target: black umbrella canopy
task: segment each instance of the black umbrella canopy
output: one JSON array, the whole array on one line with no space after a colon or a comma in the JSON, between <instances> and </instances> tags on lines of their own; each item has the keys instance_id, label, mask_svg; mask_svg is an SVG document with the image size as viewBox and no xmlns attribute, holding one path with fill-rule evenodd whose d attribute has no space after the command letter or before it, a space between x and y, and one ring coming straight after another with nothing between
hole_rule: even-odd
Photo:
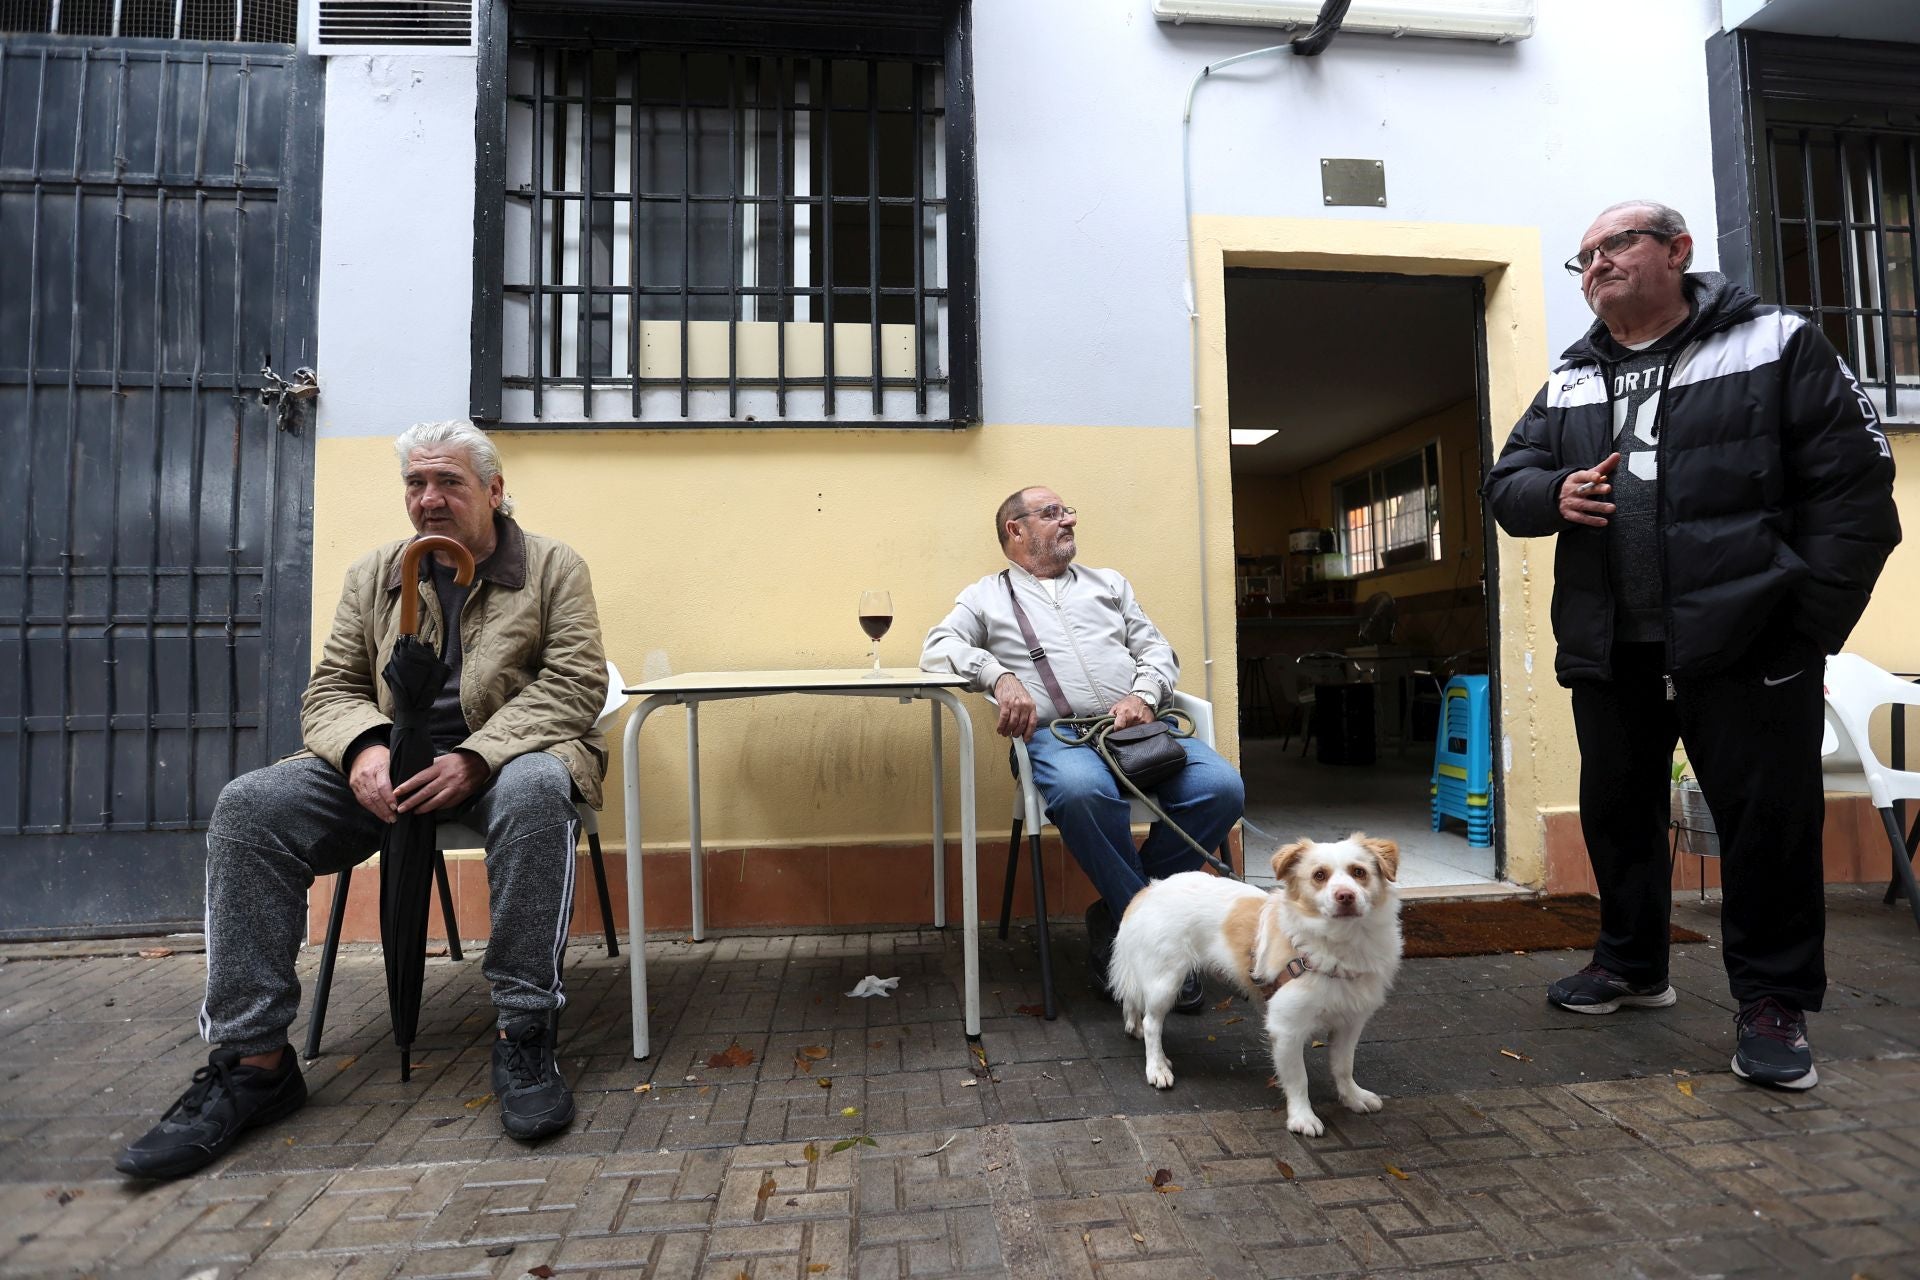
<instances>
[{"instance_id":1,"label":"black umbrella canopy","mask_svg":"<svg viewBox=\"0 0 1920 1280\"><path fill-rule=\"evenodd\" d=\"M380 920L392 1026L401 1053L403 1081L410 1079L411 1047L417 1028L422 995L427 924L434 873L435 814L400 813L389 828L381 850ZM394 716L390 739L390 782L396 786L431 765L436 756L429 726L432 708L451 671L440 655L418 638L421 557L434 551L446 552L455 562L457 583L471 584L475 563L469 550L452 538L436 535L415 539L402 554L400 635L382 675L393 696ZM442 629L449 634L456 623L449 618Z\"/></svg>"}]
</instances>

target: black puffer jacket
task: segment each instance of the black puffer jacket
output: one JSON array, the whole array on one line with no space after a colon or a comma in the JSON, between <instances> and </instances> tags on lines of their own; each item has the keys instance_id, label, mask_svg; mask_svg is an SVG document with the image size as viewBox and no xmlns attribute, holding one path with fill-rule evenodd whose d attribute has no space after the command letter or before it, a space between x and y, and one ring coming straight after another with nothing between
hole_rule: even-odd
<instances>
[{"instance_id":1,"label":"black puffer jacket","mask_svg":"<svg viewBox=\"0 0 1920 1280\"><path fill-rule=\"evenodd\" d=\"M1772 634L1837 653L1862 613L1886 558L1900 538L1890 449L1871 404L1840 356L1814 325L1713 273L1686 276L1693 309L1668 371L1657 415L1658 533L1664 585L1668 671L1701 675L1736 661L1759 636ZM1496 519L1511 536L1558 535L1552 612L1559 682L1609 679L1614 618L1605 529L1569 524L1559 515L1559 492L1568 473L1592 467L1613 452L1613 415L1604 363L1625 354L1598 323L1566 353L1502 450L1484 491Z\"/></svg>"}]
</instances>

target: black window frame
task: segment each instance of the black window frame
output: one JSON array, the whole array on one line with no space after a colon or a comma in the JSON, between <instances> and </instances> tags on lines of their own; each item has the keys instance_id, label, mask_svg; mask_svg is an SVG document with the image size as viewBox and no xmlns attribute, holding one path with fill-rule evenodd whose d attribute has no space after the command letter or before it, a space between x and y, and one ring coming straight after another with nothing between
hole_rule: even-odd
<instances>
[{"instance_id":1,"label":"black window frame","mask_svg":"<svg viewBox=\"0 0 1920 1280\"><path fill-rule=\"evenodd\" d=\"M799 429L952 430L980 425L980 398L970 0L729 0L720 4L667 0L488 0L480 5L470 414L487 428L521 430ZM878 386L874 374L827 376L826 417L808 418L743 414L736 403L730 416L689 416L684 388L678 415L504 419L506 152L509 54L516 40L583 50L601 46L766 57L900 60L939 67L942 77L946 210L946 325L945 416L932 417L834 416L836 389L842 399Z\"/></svg>"},{"instance_id":2,"label":"black window frame","mask_svg":"<svg viewBox=\"0 0 1920 1280\"><path fill-rule=\"evenodd\" d=\"M1834 342L1876 404L1887 430L1920 431L1920 387L1902 365L1893 319L1920 328L1920 141L1920 46L1735 30L1708 38L1707 53L1721 271L1768 300L1809 316ZM1846 253L1840 256L1840 302L1826 302L1817 261L1809 264L1811 302L1785 294L1791 240L1809 236L1805 218L1779 217L1783 189L1805 201L1816 185L1809 161L1813 149L1833 148L1842 184L1858 176L1876 197L1887 190L1882 142L1900 147L1906 162L1907 221L1890 220L1876 203L1863 215L1844 209L1836 217L1815 200L1813 238L1825 233L1867 238L1876 274L1866 281L1854 279ZM1777 169L1775 141L1784 136L1801 156L1798 173ZM1888 233L1908 240L1906 266L1889 268ZM1879 331L1870 351L1856 340L1862 328ZM1903 288L1910 306L1897 305Z\"/></svg>"}]
</instances>

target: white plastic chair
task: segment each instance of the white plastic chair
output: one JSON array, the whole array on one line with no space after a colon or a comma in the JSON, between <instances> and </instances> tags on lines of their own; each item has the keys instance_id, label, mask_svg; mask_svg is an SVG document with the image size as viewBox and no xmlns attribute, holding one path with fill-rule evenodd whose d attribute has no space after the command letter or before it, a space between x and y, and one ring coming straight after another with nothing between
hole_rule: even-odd
<instances>
[{"instance_id":1,"label":"white plastic chair","mask_svg":"<svg viewBox=\"0 0 1920 1280\"><path fill-rule=\"evenodd\" d=\"M353 869L347 868L338 873L319 970L316 977L305 1054L308 1060L319 1056L335 959L337 954ZM435 872L450 959L460 961L463 957L444 857L445 851L486 847L484 834L460 822L440 822L435 829ZM609 957L618 957L617 931L614 924L599 835L598 813L584 802L576 805L581 830L587 837ZM612 661L607 662L608 692L595 726L605 729L629 699L623 690L625 681Z\"/></svg>"},{"instance_id":2,"label":"white plastic chair","mask_svg":"<svg viewBox=\"0 0 1920 1280\"><path fill-rule=\"evenodd\" d=\"M1047 817L1041 797L1033 780L1030 758L1024 740L1012 738L1012 763L1018 787L1013 798L1012 826L998 937L1008 938L1022 833L1029 835L1044 1013L1046 1020L1055 1019L1056 1013L1041 850L1041 836ZM1211 747L1215 746L1213 709L1210 702L1176 690L1172 695L1172 708L1185 713L1193 721L1193 737ZM1139 799L1130 799L1131 823L1138 824L1154 821L1152 813ZM1224 859L1231 866L1231 857L1223 846ZM1044 722L1035 732L1049 732Z\"/></svg>"},{"instance_id":3,"label":"white plastic chair","mask_svg":"<svg viewBox=\"0 0 1920 1280\"><path fill-rule=\"evenodd\" d=\"M1874 756L1869 728L1871 713L1881 705L1920 706L1920 688L1887 672L1855 654L1841 653L1827 659L1825 671L1826 702L1822 757L1824 780L1827 790L1866 794L1880 815L1890 842L1893 870L1885 901L1891 905L1900 890L1904 892L1915 920L1920 926L1920 895L1912 862L1916 841L1908 839L1893 808L1896 801L1920 799L1920 772L1893 769Z\"/></svg>"}]
</instances>

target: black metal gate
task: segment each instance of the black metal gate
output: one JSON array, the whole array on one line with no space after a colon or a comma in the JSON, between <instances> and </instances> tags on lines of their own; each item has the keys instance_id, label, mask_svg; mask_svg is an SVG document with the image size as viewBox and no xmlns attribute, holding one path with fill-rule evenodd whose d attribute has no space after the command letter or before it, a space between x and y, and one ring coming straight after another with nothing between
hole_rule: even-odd
<instances>
[{"instance_id":1,"label":"black metal gate","mask_svg":"<svg viewBox=\"0 0 1920 1280\"><path fill-rule=\"evenodd\" d=\"M198 926L203 911L204 826L224 782L299 745L295 700L308 671L312 434L307 413L278 413L262 405L263 366L284 372L312 362L322 81L317 61L286 45L0 35L0 938L101 935Z\"/></svg>"}]
</instances>

